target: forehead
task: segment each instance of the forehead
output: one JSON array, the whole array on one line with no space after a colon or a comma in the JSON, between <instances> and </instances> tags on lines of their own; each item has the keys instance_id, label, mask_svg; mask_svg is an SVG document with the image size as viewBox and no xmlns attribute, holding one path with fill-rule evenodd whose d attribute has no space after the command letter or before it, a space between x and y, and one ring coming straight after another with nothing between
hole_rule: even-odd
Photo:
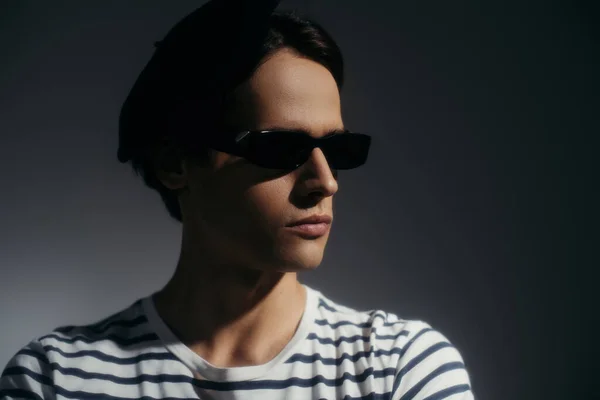
<instances>
[{"instance_id":1,"label":"forehead","mask_svg":"<svg viewBox=\"0 0 600 400\"><path fill-rule=\"evenodd\" d=\"M335 129L343 129L339 91L335 80L329 71L319 63L303 58L288 50L284 50L276 53L264 62L242 88L241 102L245 111L240 115L246 125L250 124L252 129L267 129L275 126L282 128L306 130L316 135Z\"/></svg>"}]
</instances>

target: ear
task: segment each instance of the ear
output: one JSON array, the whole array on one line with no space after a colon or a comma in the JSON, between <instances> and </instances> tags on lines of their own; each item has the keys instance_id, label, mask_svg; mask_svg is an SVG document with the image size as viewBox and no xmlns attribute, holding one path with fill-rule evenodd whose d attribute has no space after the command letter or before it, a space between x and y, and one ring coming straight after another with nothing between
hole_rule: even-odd
<instances>
[{"instance_id":1,"label":"ear","mask_svg":"<svg viewBox=\"0 0 600 400\"><path fill-rule=\"evenodd\" d=\"M173 190L179 190L185 188L188 182L188 171L186 167L185 159L181 151L171 145L167 145L158 150L154 162L154 167L157 178L166 188Z\"/></svg>"}]
</instances>

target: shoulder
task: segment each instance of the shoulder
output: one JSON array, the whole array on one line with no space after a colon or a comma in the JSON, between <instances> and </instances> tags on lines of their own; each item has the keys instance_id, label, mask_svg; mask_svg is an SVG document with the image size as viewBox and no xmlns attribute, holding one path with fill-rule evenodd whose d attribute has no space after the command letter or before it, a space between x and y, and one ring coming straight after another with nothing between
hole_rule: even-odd
<instances>
[{"instance_id":1,"label":"shoulder","mask_svg":"<svg viewBox=\"0 0 600 400\"><path fill-rule=\"evenodd\" d=\"M14 399L19 398L36 398L41 399L54 398L54 394L51 376L52 373L51 364L39 339L35 339L19 350L10 360L2 372L0 379L0 398Z\"/></svg>"},{"instance_id":2,"label":"shoulder","mask_svg":"<svg viewBox=\"0 0 600 400\"><path fill-rule=\"evenodd\" d=\"M360 348L353 351L369 352L373 367L393 375L392 392L392 399L434 399L471 400L473 396L470 379L463 357L454 344L441 332L425 321L402 318L393 313L382 310L359 311L338 304L321 295L319 303L319 314L322 320L321 324L337 331L336 335L357 335L362 337Z\"/></svg>"},{"instance_id":3,"label":"shoulder","mask_svg":"<svg viewBox=\"0 0 600 400\"><path fill-rule=\"evenodd\" d=\"M148 328L148 320L142 306L144 299L140 299L127 307L111 315L91 324L79 325L68 325L58 327L51 332L37 339L47 348L53 348L53 346L70 345L81 345L104 342L113 342L117 345L126 346L136 341L147 337L150 332Z\"/></svg>"},{"instance_id":4,"label":"shoulder","mask_svg":"<svg viewBox=\"0 0 600 400\"><path fill-rule=\"evenodd\" d=\"M436 399L455 399L468 400L473 399L471 383L463 357L455 345L441 332L426 322L418 320L408 320L403 322L403 334L392 346L399 352L399 356L394 381L392 399L423 399L427 398ZM394 314L390 314L391 323L397 318Z\"/></svg>"},{"instance_id":5,"label":"shoulder","mask_svg":"<svg viewBox=\"0 0 600 400\"><path fill-rule=\"evenodd\" d=\"M33 339L13 356L3 370L0 380L0 398L54 398L56 388L55 383L57 376L62 377L76 373L85 374L87 366L93 366L99 361L125 357L129 349L133 349L141 342L153 341L159 339L149 329L147 320L142 308L142 299L121 310L92 324L61 326L42 336Z\"/></svg>"},{"instance_id":6,"label":"shoulder","mask_svg":"<svg viewBox=\"0 0 600 400\"><path fill-rule=\"evenodd\" d=\"M427 323L420 321L403 319L393 313L378 309L360 310L345 306L325 296L320 292L316 291L317 311L316 321L317 325L327 327L329 331L343 331L347 334L353 332L360 332L369 341L369 345L375 350L382 350L400 347L404 348L408 341L433 330Z\"/></svg>"},{"instance_id":7,"label":"shoulder","mask_svg":"<svg viewBox=\"0 0 600 400\"><path fill-rule=\"evenodd\" d=\"M142 300L139 300L122 310L91 324L62 326L55 329L51 332L36 339L50 357L58 357L74 359L73 354L89 355L91 351L99 351L106 354L115 354L122 353L140 343L156 341L158 337L150 329L147 317L143 310Z\"/></svg>"}]
</instances>

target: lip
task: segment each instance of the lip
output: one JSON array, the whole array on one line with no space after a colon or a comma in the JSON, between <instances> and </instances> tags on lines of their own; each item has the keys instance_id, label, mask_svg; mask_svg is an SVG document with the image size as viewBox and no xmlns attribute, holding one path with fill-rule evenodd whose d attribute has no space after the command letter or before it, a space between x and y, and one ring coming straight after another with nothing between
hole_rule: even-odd
<instances>
[{"instance_id":1,"label":"lip","mask_svg":"<svg viewBox=\"0 0 600 400\"><path fill-rule=\"evenodd\" d=\"M287 227L297 233L301 236L307 238L317 238L322 236L326 234L330 227L332 221L332 217L328 215L315 215L296 221L288 225Z\"/></svg>"},{"instance_id":2,"label":"lip","mask_svg":"<svg viewBox=\"0 0 600 400\"><path fill-rule=\"evenodd\" d=\"M309 224L325 224L329 225L332 221L332 217L328 215L313 215L308 217L294 222L288 225L290 227Z\"/></svg>"}]
</instances>

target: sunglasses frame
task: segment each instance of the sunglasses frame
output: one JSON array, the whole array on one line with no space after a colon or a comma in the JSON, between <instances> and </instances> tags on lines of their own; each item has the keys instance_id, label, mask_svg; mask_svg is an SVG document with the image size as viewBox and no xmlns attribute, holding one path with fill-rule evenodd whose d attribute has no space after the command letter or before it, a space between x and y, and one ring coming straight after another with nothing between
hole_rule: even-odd
<instances>
[{"instance_id":1,"label":"sunglasses frame","mask_svg":"<svg viewBox=\"0 0 600 400\"><path fill-rule=\"evenodd\" d=\"M278 169L296 169L306 162L314 148L320 148L325 145L328 140L341 135L349 135L361 137L366 143L368 153L371 141L371 136L366 134L358 133L347 130L340 132L332 133L319 138L315 138L303 131L299 130L271 129L273 130L246 130L239 132L224 132L211 137L208 143L208 147L218 151L241 157L256 165L267 168L277 168L267 164L262 164L260 160L253 157L248 152L252 139L264 134L290 134L301 135L307 143L302 150L306 152L306 158L301 157L300 161ZM363 165L366 161L366 156L364 161L358 165L348 168L334 168L337 169L352 169Z\"/></svg>"}]
</instances>

